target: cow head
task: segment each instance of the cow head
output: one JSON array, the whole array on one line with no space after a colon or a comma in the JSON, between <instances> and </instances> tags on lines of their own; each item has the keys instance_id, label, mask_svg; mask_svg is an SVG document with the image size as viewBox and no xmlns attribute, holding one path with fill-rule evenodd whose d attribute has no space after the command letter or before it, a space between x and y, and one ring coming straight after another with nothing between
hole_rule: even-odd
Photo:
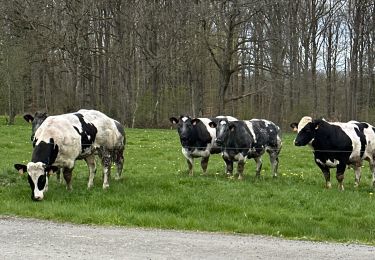
<instances>
[{"instance_id":1,"label":"cow head","mask_svg":"<svg viewBox=\"0 0 375 260\"><path fill-rule=\"evenodd\" d=\"M181 143L184 148L188 148L194 139L195 134L195 130L194 129L196 125L200 120L196 118L193 119L187 116L180 116L179 119L172 117L169 119L171 123L177 125L177 130L179 134L180 140Z\"/></svg>"},{"instance_id":2,"label":"cow head","mask_svg":"<svg viewBox=\"0 0 375 260\"><path fill-rule=\"evenodd\" d=\"M36 112L34 116L27 114L23 116L25 120L26 121L32 124L32 128L31 141L33 141L34 137L36 131L48 116L46 112Z\"/></svg>"},{"instance_id":3,"label":"cow head","mask_svg":"<svg viewBox=\"0 0 375 260\"><path fill-rule=\"evenodd\" d=\"M224 143L227 139L229 135L229 132L234 129L234 124L225 119L221 119L223 120L219 120L219 121L217 124L214 122L213 121L209 123L209 126L213 128L216 128L216 137L215 141L218 146L223 146Z\"/></svg>"},{"instance_id":4,"label":"cow head","mask_svg":"<svg viewBox=\"0 0 375 260\"><path fill-rule=\"evenodd\" d=\"M290 128L291 127L293 132L298 132L298 123L296 122L294 122L290 124Z\"/></svg>"},{"instance_id":5,"label":"cow head","mask_svg":"<svg viewBox=\"0 0 375 260\"><path fill-rule=\"evenodd\" d=\"M41 162L33 163L35 162L30 162L26 165L20 164L15 164L14 166L20 173L27 172L28 174L28 181L32 192L31 197L33 200L38 201L43 200L44 196L44 192L48 191L48 177L51 172L55 172L59 169L54 166L48 166Z\"/></svg>"},{"instance_id":6,"label":"cow head","mask_svg":"<svg viewBox=\"0 0 375 260\"><path fill-rule=\"evenodd\" d=\"M322 121L323 120L315 120L313 121L308 123L300 130L299 131L294 142L295 145L298 146L302 146L306 145L311 142L315 137L316 132L319 128Z\"/></svg>"},{"instance_id":7,"label":"cow head","mask_svg":"<svg viewBox=\"0 0 375 260\"><path fill-rule=\"evenodd\" d=\"M297 126L297 132L300 132L308 123L313 121L312 117L308 116L303 116L305 117L302 117Z\"/></svg>"}]
</instances>

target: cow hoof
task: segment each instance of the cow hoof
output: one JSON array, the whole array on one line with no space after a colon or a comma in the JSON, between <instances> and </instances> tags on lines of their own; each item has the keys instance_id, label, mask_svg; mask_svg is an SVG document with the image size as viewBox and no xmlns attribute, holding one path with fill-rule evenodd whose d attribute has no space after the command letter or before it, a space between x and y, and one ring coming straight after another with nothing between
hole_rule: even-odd
<instances>
[{"instance_id":1,"label":"cow hoof","mask_svg":"<svg viewBox=\"0 0 375 260\"><path fill-rule=\"evenodd\" d=\"M103 184L103 189L108 189L109 188L109 184Z\"/></svg>"},{"instance_id":2,"label":"cow hoof","mask_svg":"<svg viewBox=\"0 0 375 260\"><path fill-rule=\"evenodd\" d=\"M354 188L358 188L359 187L359 183L355 182L354 187Z\"/></svg>"},{"instance_id":3,"label":"cow hoof","mask_svg":"<svg viewBox=\"0 0 375 260\"><path fill-rule=\"evenodd\" d=\"M332 187L330 182L327 182L326 185L326 189L331 189Z\"/></svg>"},{"instance_id":4,"label":"cow hoof","mask_svg":"<svg viewBox=\"0 0 375 260\"><path fill-rule=\"evenodd\" d=\"M239 175L238 178L238 180L243 180L243 176Z\"/></svg>"}]
</instances>

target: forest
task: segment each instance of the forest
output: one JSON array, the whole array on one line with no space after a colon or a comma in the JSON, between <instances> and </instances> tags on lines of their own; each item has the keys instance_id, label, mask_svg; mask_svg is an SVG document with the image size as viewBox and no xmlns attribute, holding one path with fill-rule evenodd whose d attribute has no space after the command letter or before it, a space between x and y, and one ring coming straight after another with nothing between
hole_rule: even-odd
<instances>
[{"instance_id":1,"label":"forest","mask_svg":"<svg viewBox=\"0 0 375 260\"><path fill-rule=\"evenodd\" d=\"M119 120L127 127L170 127L168 117L183 114L195 117L210 117L220 115L231 115L242 119L263 118L271 120L283 127L305 115L343 121L355 119L375 124L375 1L369 0L125 0L0 0L0 113L7 116L6 124L12 124L16 115L45 111L51 114L72 112L82 108L95 108Z\"/></svg>"}]
</instances>

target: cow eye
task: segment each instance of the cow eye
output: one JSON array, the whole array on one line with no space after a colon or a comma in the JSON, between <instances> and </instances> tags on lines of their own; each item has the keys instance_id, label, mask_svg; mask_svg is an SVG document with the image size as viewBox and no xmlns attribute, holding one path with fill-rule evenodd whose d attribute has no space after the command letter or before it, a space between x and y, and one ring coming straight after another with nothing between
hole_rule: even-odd
<instances>
[{"instance_id":1,"label":"cow eye","mask_svg":"<svg viewBox=\"0 0 375 260\"><path fill-rule=\"evenodd\" d=\"M46 182L46 174L42 174L44 175L39 176L37 184L39 190L43 190L45 186Z\"/></svg>"}]
</instances>

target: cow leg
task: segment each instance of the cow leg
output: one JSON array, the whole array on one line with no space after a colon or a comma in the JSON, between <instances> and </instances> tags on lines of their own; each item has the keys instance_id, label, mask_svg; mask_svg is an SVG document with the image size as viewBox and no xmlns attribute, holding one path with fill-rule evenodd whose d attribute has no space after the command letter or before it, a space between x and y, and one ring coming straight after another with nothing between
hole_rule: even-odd
<instances>
[{"instance_id":1,"label":"cow leg","mask_svg":"<svg viewBox=\"0 0 375 260\"><path fill-rule=\"evenodd\" d=\"M272 152L268 155L270 156L270 161L272 173L273 177L277 177L278 169L279 162L278 153L274 152Z\"/></svg>"},{"instance_id":2,"label":"cow leg","mask_svg":"<svg viewBox=\"0 0 375 260\"><path fill-rule=\"evenodd\" d=\"M345 190L344 189L343 183L344 177L344 173L346 166L346 165L341 163L337 165L337 167L336 178L339 184L338 186L341 191Z\"/></svg>"},{"instance_id":3,"label":"cow leg","mask_svg":"<svg viewBox=\"0 0 375 260\"><path fill-rule=\"evenodd\" d=\"M63 171L63 176L66 182L66 186L67 190L72 190L71 180L72 178L72 171L73 169L68 168L64 168Z\"/></svg>"},{"instance_id":4,"label":"cow leg","mask_svg":"<svg viewBox=\"0 0 375 260\"><path fill-rule=\"evenodd\" d=\"M182 148L182 153L186 159L188 165L189 173L190 176L193 176L193 162L194 164L193 158L189 152L184 148Z\"/></svg>"},{"instance_id":5,"label":"cow leg","mask_svg":"<svg viewBox=\"0 0 375 260\"><path fill-rule=\"evenodd\" d=\"M109 187L109 181L111 170L111 163L112 165L111 155L109 151L105 149L103 149L101 155L102 164L103 170L103 189L105 189Z\"/></svg>"},{"instance_id":6,"label":"cow leg","mask_svg":"<svg viewBox=\"0 0 375 260\"><path fill-rule=\"evenodd\" d=\"M375 161L373 160L371 160L370 163L370 169L372 173L372 185L375 189Z\"/></svg>"},{"instance_id":7,"label":"cow leg","mask_svg":"<svg viewBox=\"0 0 375 260\"><path fill-rule=\"evenodd\" d=\"M225 160L226 168L226 174L228 177L233 175L233 161L226 159L223 157L224 162Z\"/></svg>"},{"instance_id":8,"label":"cow leg","mask_svg":"<svg viewBox=\"0 0 375 260\"><path fill-rule=\"evenodd\" d=\"M359 162L354 165L355 177L355 183L354 187L358 187L360 182L361 176L361 162Z\"/></svg>"},{"instance_id":9,"label":"cow leg","mask_svg":"<svg viewBox=\"0 0 375 260\"><path fill-rule=\"evenodd\" d=\"M256 163L256 177L260 177L260 173L262 168L262 158L260 157L255 157L254 159Z\"/></svg>"},{"instance_id":10,"label":"cow leg","mask_svg":"<svg viewBox=\"0 0 375 260\"><path fill-rule=\"evenodd\" d=\"M329 189L331 188L330 175L330 169L326 166L324 166L319 163L317 163L317 164L322 171L324 177L326 181L326 188Z\"/></svg>"},{"instance_id":11,"label":"cow leg","mask_svg":"<svg viewBox=\"0 0 375 260\"><path fill-rule=\"evenodd\" d=\"M190 176L193 176L193 158L188 158L190 159L186 159L188 165L189 173Z\"/></svg>"},{"instance_id":12,"label":"cow leg","mask_svg":"<svg viewBox=\"0 0 375 260\"><path fill-rule=\"evenodd\" d=\"M116 149L114 158L117 171L115 179L118 180L122 177L121 176L123 168L124 162L123 149L120 150L117 150Z\"/></svg>"},{"instance_id":13,"label":"cow leg","mask_svg":"<svg viewBox=\"0 0 375 260\"><path fill-rule=\"evenodd\" d=\"M60 168L56 171L56 178L58 183L62 183L62 177L61 177L63 174L63 170L64 169Z\"/></svg>"},{"instance_id":14,"label":"cow leg","mask_svg":"<svg viewBox=\"0 0 375 260\"><path fill-rule=\"evenodd\" d=\"M58 183L61 183L61 179L60 170L59 168L56 173L56 178Z\"/></svg>"},{"instance_id":15,"label":"cow leg","mask_svg":"<svg viewBox=\"0 0 375 260\"><path fill-rule=\"evenodd\" d=\"M202 157L201 163L202 171L203 169L203 174L206 175L206 173L208 165L209 157Z\"/></svg>"},{"instance_id":16,"label":"cow leg","mask_svg":"<svg viewBox=\"0 0 375 260\"><path fill-rule=\"evenodd\" d=\"M96 172L96 167L95 156L93 155L91 155L87 157L86 156L85 160L89 169L89 176L88 185L87 183L88 188L94 187L93 186L93 182Z\"/></svg>"},{"instance_id":17,"label":"cow leg","mask_svg":"<svg viewBox=\"0 0 375 260\"><path fill-rule=\"evenodd\" d=\"M238 170L238 179L241 180L243 179L243 173L245 164L245 160L242 160L238 161L237 172Z\"/></svg>"}]
</instances>

